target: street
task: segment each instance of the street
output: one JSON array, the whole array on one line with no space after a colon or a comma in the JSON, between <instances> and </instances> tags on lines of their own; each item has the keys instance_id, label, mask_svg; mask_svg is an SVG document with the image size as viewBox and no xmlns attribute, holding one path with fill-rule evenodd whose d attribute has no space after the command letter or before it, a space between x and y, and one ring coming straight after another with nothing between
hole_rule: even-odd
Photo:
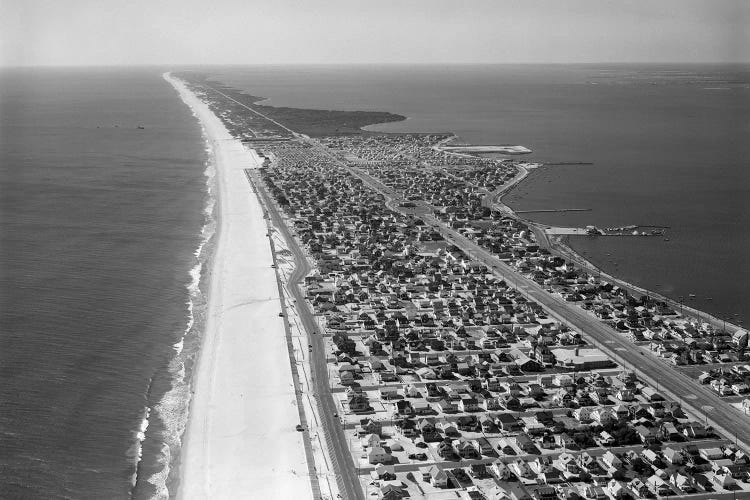
<instances>
[{"instance_id":1,"label":"street","mask_svg":"<svg viewBox=\"0 0 750 500\"><path fill-rule=\"evenodd\" d=\"M294 259L295 267L289 278L287 288L294 298L298 314L307 333L309 342L312 345L310 363L316 398L328 447L334 466L337 482L343 498L364 500L364 494L360 485L357 472L349 451L347 438L336 414L337 409L329 387L325 348L323 335L313 334L319 327L299 285L312 268L306 256L284 222L273 201L267 193L257 172L249 173L273 224L285 239Z\"/></svg>"}]
</instances>

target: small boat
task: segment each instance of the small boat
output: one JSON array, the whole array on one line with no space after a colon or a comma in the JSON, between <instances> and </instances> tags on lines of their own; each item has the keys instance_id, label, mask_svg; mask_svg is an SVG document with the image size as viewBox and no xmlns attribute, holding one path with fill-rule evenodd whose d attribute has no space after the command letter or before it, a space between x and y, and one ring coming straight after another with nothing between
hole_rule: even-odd
<instances>
[{"instance_id":1,"label":"small boat","mask_svg":"<svg viewBox=\"0 0 750 500\"><path fill-rule=\"evenodd\" d=\"M693 299L697 297L696 296L695 294L689 294L689 298Z\"/></svg>"},{"instance_id":2,"label":"small boat","mask_svg":"<svg viewBox=\"0 0 750 500\"><path fill-rule=\"evenodd\" d=\"M670 238L664 238L664 241L668 242L669 240L670 242Z\"/></svg>"},{"instance_id":3,"label":"small boat","mask_svg":"<svg viewBox=\"0 0 750 500\"><path fill-rule=\"evenodd\" d=\"M140 125L136 127L138 128L137 129L143 130L144 128L145 130L145 127L141 125Z\"/></svg>"}]
</instances>

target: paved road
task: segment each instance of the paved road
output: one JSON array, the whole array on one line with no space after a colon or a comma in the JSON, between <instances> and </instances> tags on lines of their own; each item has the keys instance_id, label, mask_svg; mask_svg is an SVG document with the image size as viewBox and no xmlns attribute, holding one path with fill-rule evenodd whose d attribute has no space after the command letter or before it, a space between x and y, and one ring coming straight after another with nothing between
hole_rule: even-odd
<instances>
[{"instance_id":1,"label":"paved road","mask_svg":"<svg viewBox=\"0 0 750 500\"><path fill-rule=\"evenodd\" d=\"M311 270L311 266L304 252L293 237L275 205L265 190L257 172L251 172L250 175L267 211L272 221L285 239L294 258L295 267L289 277L287 288L294 299L299 316L312 345L310 361L312 380L319 412L340 492L344 499L364 500L364 494L360 485L357 472L349 451L347 438L338 417L334 416L337 411L329 386L325 347L322 335L312 333L318 331L319 327L300 288L299 284Z\"/></svg>"},{"instance_id":2,"label":"paved road","mask_svg":"<svg viewBox=\"0 0 750 500\"><path fill-rule=\"evenodd\" d=\"M289 132L294 137L302 137L301 135L295 132L284 125L262 113L250 107L226 94L211 86L206 84L205 87L211 89L216 93L250 111L256 115L261 117L273 123L279 127Z\"/></svg>"},{"instance_id":3,"label":"paved road","mask_svg":"<svg viewBox=\"0 0 750 500\"><path fill-rule=\"evenodd\" d=\"M463 250L467 255L484 264L496 274L520 289L530 298L541 304L552 316L583 333L591 342L624 366L634 370L643 379L674 400L680 401L686 409L713 426L729 438L735 440L746 449L750 449L750 420L711 390L673 368L633 343L623 335L576 305L564 301L561 297L551 294L533 280L525 277L478 244L443 224L430 213L420 217L441 233L443 237ZM367 185L388 197L398 197L398 194L377 180L356 168L346 166L348 170L363 180Z\"/></svg>"},{"instance_id":4,"label":"paved road","mask_svg":"<svg viewBox=\"0 0 750 500\"><path fill-rule=\"evenodd\" d=\"M312 437L310 433L310 428L306 416L302 399L301 383L299 378L299 374L296 368L296 360L293 347L291 327L282 285L276 253L273 240L269 238L271 247L281 307L287 341L288 355L289 357L297 404L297 408L300 422L303 427L303 436L305 452L308 468L308 473L310 480L313 499L318 499L322 498L312 447ZM253 184L253 191L258 192Z\"/></svg>"}]
</instances>

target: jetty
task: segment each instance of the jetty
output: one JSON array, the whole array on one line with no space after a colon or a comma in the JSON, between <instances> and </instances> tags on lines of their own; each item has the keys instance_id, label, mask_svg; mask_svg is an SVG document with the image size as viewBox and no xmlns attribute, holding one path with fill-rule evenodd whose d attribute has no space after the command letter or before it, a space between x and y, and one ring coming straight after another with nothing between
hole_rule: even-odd
<instances>
[{"instance_id":1,"label":"jetty","mask_svg":"<svg viewBox=\"0 0 750 500\"><path fill-rule=\"evenodd\" d=\"M546 162L542 165L547 166L589 166L594 164L591 162L574 161L570 161L568 162Z\"/></svg>"},{"instance_id":2,"label":"jetty","mask_svg":"<svg viewBox=\"0 0 750 500\"><path fill-rule=\"evenodd\" d=\"M546 209L524 210L518 210L514 211L518 214L539 213L565 212L581 212L592 211L592 208L560 208L558 209Z\"/></svg>"},{"instance_id":3,"label":"jetty","mask_svg":"<svg viewBox=\"0 0 750 500\"><path fill-rule=\"evenodd\" d=\"M524 146L516 145L471 145L469 146L438 146L437 149L444 152L458 153L477 154L482 153L486 154L491 153L496 153L512 155L519 155L528 154L533 151Z\"/></svg>"}]
</instances>

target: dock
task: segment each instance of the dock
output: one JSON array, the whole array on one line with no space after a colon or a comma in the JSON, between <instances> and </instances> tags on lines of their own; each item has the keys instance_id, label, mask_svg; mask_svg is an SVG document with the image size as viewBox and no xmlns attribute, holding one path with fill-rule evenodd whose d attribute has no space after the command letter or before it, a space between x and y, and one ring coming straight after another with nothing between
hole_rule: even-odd
<instances>
[{"instance_id":1,"label":"dock","mask_svg":"<svg viewBox=\"0 0 750 500\"><path fill-rule=\"evenodd\" d=\"M518 210L514 211L518 214L539 213L565 212L577 212L592 211L592 208L561 208L559 209L547 209L525 210Z\"/></svg>"},{"instance_id":2,"label":"dock","mask_svg":"<svg viewBox=\"0 0 750 500\"><path fill-rule=\"evenodd\" d=\"M567 162L544 162L543 165L546 166L577 166L575 165L584 166L590 166L595 164L593 162L575 161L569 161Z\"/></svg>"}]
</instances>

